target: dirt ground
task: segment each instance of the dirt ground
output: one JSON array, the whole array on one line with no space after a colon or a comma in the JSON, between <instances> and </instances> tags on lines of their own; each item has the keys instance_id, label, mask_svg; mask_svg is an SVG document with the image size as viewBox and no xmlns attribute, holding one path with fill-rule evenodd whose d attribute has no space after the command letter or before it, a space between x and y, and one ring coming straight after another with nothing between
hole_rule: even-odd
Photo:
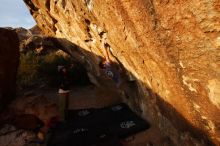
<instances>
[{"instance_id":1,"label":"dirt ground","mask_svg":"<svg viewBox=\"0 0 220 146\"><path fill-rule=\"evenodd\" d=\"M30 114L36 115L38 117L46 123L50 118L58 114L57 103L58 94L57 93L57 89L47 88L40 88L33 90L29 90L19 94L20 97L12 103L11 108L15 109L21 113ZM123 94L119 91L114 89L101 87L91 86L87 86L83 87L75 87L71 88L69 99L69 109L97 108L104 107L118 103L123 102ZM145 131L139 133L130 137L121 140L122 146L166 146L165 142L165 138L163 137L158 129L153 123L149 123L151 124L151 128ZM6 139L10 142L10 137ZM34 144L29 144L29 146L34 146ZM45 144L39 144L43 146ZM10 145L13 146L13 144ZM7 145L2 145L5 146ZM16 145L19 146L21 145Z\"/></svg>"}]
</instances>

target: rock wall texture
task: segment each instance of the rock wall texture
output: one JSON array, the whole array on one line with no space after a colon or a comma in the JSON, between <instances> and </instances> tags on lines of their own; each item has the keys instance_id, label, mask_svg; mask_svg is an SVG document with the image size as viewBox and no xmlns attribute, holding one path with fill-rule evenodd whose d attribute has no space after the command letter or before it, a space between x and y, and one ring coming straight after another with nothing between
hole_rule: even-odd
<instances>
[{"instance_id":1,"label":"rock wall texture","mask_svg":"<svg viewBox=\"0 0 220 146\"><path fill-rule=\"evenodd\" d=\"M38 25L45 34L59 38L60 40L73 55L79 50L64 42L70 42L76 44L82 48L80 52L85 55L83 58L89 63L93 71L98 72L98 56L104 56L104 52L103 43L107 43L111 46L112 53L120 62L125 68L131 77L137 81L139 93L142 95L138 100L129 100L135 102L142 112L142 116L153 122L157 123L163 133L171 137L176 145L183 145L182 141L186 141L188 135L197 138L199 143L206 145L220 145L220 39L220 0L110 0L24 0L30 10ZM89 51L91 55L86 55ZM194 144L197 142L191 140Z\"/></svg>"},{"instance_id":2,"label":"rock wall texture","mask_svg":"<svg viewBox=\"0 0 220 146\"><path fill-rule=\"evenodd\" d=\"M7 29L1 28L0 29L0 111L2 111L13 99L15 95L16 87L16 81L17 69L19 61L19 40L17 35L15 31Z\"/></svg>"},{"instance_id":3,"label":"rock wall texture","mask_svg":"<svg viewBox=\"0 0 220 146\"><path fill-rule=\"evenodd\" d=\"M60 46L61 47L62 47L56 39L52 37L47 37L43 35L41 31L38 27L39 26L34 26L34 27L30 29L20 28L16 28L14 29L16 32L19 38L19 44L20 51L21 53L25 53L29 51L33 50L38 54L45 54L49 52L51 50L58 50Z\"/></svg>"}]
</instances>

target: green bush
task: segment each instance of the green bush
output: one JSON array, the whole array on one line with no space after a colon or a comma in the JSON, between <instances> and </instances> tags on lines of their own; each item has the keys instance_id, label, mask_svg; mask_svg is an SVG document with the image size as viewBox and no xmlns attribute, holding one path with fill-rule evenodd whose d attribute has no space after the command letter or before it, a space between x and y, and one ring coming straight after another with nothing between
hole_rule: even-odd
<instances>
[{"instance_id":1,"label":"green bush","mask_svg":"<svg viewBox=\"0 0 220 146\"><path fill-rule=\"evenodd\" d=\"M20 64L18 69L17 84L22 87L26 87L34 85L43 84L45 84L51 86L57 86L59 83L58 79L59 75L57 70L57 66L59 65L63 65L67 66L71 62L70 57L67 56L69 55L57 55L56 51L51 52L46 55L42 56L40 56L33 51L29 51L28 53L20 55Z\"/></svg>"},{"instance_id":2,"label":"green bush","mask_svg":"<svg viewBox=\"0 0 220 146\"><path fill-rule=\"evenodd\" d=\"M29 52L25 54L21 54L20 57L20 64L19 64L17 80L19 85L24 86L32 85L34 82L32 81L36 81L38 78L39 61L39 59L34 52Z\"/></svg>"},{"instance_id":3,"label":"green bush","mask_svg":"<svg viewBox=\"0 0 220 146\"><path fill-rule=\"evenodd\" d=\"M39 69L39 75L44 81L46 83L50 86L58 86L59 84L59 74L57 68L58 65L69 66L69 65L71 61L69 57L65 57L54 54L56 53L51 53L47 55L46 55L42 61L41 61Z\"/></svg>"}]
</instances>

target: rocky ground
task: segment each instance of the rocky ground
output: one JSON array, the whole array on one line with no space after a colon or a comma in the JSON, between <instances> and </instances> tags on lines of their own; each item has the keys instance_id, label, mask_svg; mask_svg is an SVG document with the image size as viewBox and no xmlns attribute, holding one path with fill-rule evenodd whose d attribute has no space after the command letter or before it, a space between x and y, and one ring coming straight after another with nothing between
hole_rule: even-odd
<instances>
[{"instance_id":1,"label":"rocky ground","mask_svg":"<svg viewBox=\"0 0 220 146\"><path fill-rule=\"evenodd\" d=\"M15 112L11 116L19 114L29 114L34 115L38 117L46 124L50 118L58 114L57 105L57 98L58 96L56 88L45 88L47 87L39 88L34 89L30 89L19 93L19 97L9 106ZM114 88L110 89L103 87L98 87L91 85L90 86L80 87L73 87L71 90L69 104L69 109L78 109L95 107L96 108L103 107L122 102L123 97L122 96L123 94ZM4 125L0 131L0 146L26 146L45 145L45 143L41 144L37 140L35 134L29 130L21 129L15 127L10 125ZM151 124L151 128L145 131L132 136L126 139L121 140L124 146L144 146L148 145L159 146L165 145L165 143L168 143L168 140L164 138L152 122ZM41 129L46 133L47 130L45 126ZM8 131L14 131L7 134ZM1 135L2 133L6 133L5 135ZM22 124L28 124L25 122ZM22 125L24 127L28 125Z\"/></svg>"}]
</instances>

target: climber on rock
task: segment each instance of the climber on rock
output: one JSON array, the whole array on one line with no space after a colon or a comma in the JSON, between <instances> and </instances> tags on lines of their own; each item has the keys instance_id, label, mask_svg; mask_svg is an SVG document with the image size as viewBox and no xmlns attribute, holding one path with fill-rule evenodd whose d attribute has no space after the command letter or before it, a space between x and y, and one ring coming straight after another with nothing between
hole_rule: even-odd
<instances>
[{"instance_id":1,"label":"climber on rock","mask_svg":"<svg viewBox=\"0 0 220 146\"><path fill-rule=\"evenodd\" d=\"M102 63L101 61L99 65L100 68L104 73L106 75L110 78L116 83L116 87L119 88L121 82L120 79L120 68L115 64L117 63L113 63L110 59L109 54L112 54L110 53L111 49L110 51L110 47L106 42L104 45L105 50L104 48L105 52L104 50L105 54L105 59Z\"/></svg>"}]
</instances>

